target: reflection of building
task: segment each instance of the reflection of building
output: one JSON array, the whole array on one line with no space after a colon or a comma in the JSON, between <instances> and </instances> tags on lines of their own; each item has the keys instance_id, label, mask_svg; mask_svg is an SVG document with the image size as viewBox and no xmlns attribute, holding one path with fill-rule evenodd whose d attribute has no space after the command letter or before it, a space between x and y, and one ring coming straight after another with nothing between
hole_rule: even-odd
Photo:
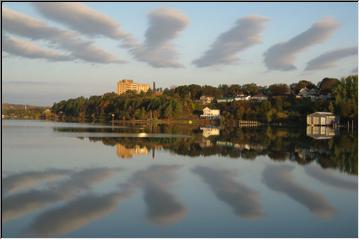
<instances>
[{"instance_id":1,"label":"reflection of building","mask_svg":"<svg viewBox=\"0 0 360 240\"><path fill-rule=\"evenodd\" d=\"M132 148L128 148L121 144L116 144L116 152L118 156L118 157L123 158L131 158L135 155L147 155L148 153L148 149L145 147L141 147L138 145Z\"/></svg>"},{"instance_id":2,"label":"reflection of building","mask_svg":"<svg viewBox=\"0 0 360 240\"><path fill-rule=\"evenodd\" d=\"M307 125L315 126L319 126L319 125L323 126L332 125L335 123L336 123L336 117L333 113L329 112L317 112L307 115Z\"/></svg>"},{"instance_id":3,"label":"reflection of building","mask_svg":"<svg viewBox=\"0 0 360 240\"><path fill-rule=\"evenodd\" d=\"M212 147L213 146L212 142L208 139L205 139L203 138L199 145L201 145L199 146L203 148L208 147Z\"/></svg>"},{"instance_id":4,"label":"reflection of building","mask_svg":"<svg viewBox=\"0 0 360 240\"><path fill-rule=\"evenodd\" d=\"M220 129L212 127L202 127L204 128L199 128L203 131L202 135L206 138L208 138L210 136L218 136L220 133Z\"/></svg>"},{"instance_id":5,"label":"reflection of building","mask_svg":"<svg viewBox=\"0 0 360 240\"><path fill-rule=\"evenodd\" d=\"M324 126L307 126L307 128L306 132L308 136L313 138L316 139L329 139L335 136L335 131L332 127Z\"/></svg>"},{"instance_id":6,"label":"reflection of building","mask_svg":"<svg viewBox=\"0 0 360 240\"><path fill-rule=\"evenodd\" d=\"M206 106L203 110L203 114L201 115L200 116L200 117L207 118L219 118L220 116L220 110L218 109L211 109L207 107Z\"/></svg>"},{"instance_id":7,"label":"reflection of building","mask_svg":"<svg viewBox=\"0 0 360 240\"><path fill-rule=\"evenodd\" d=\"M222 103L233 102L234 100L234 98L224 98L223 99L219 99L215 100L218 102L216 103Z\"/></svg>"},{"instance_id":8,"label":"reflection of building","mask_svg":"<svg viewBox=\"0 0 360 240\"><path fill-rule=\"evenodd\" d=\"M200 100L201 104L206 105L204 104L209 104L213 101L214 97L206 96L201 96L199 100Z\"/></svg>"},{"instance_id":9,"label":"reflection of building","mask_svg":"<svg viewBox=\"0 0 360 240\"><path fill-rule=\"evenodd\" d=\"M150 88L151 87L147 84L142 84L133 82L133 80L129 80L123 79L125 80L118 81L117 86L116 93L120 95L128 91L134 91L138 93L145 92L147 92Z\"/></svg>"}]
</instances>

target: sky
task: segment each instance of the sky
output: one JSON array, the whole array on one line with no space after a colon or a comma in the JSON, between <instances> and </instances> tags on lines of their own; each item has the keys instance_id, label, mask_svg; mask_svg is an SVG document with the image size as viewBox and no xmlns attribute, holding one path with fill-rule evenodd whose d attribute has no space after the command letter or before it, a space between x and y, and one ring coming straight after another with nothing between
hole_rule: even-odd
<instances>
[{"instance_id":1,"label":"sky","mask_svg":"<svg viewBox=\"0 0 360 240\"><path fill-rule=\"evenodd\" d=\"M341 3L276 3L272 2L254 3L193 3L189 2L163 3L126 3L114 2L98 3L94 2L76 3L7 2L2 4L2 92L3 102L39 105L51 105L55 102L72 97L98 95L115 90L116 82L122 79L132 79L136 82L152 84L154 80L157 87L163 88L189 84L209 85L254 83L265 86L276 83L290 84L305 79L316 83L325 77L334 77L338 78L357 73L358 69L358 4L353 2Z\"/></svg>"}]
</instances>

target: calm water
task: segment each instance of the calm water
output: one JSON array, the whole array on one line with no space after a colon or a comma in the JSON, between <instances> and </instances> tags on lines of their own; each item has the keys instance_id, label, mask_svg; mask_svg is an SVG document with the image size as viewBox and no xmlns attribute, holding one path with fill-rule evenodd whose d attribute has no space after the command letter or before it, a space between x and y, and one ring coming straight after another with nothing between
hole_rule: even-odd
<instances>
[{"instance_id":1,"label":"calm water","mask_svg":"<svg viewBox=\"0 0 360 240\"><path fill-rule=\"evenodd\" d=\"M210 128L163 126L156 127L126 126L111 127L98 125L33 121L3 121L2 196L3 237L18 237L22 236L41 237L49 236L56 237L357 237L357 157L357 137L342 133L328 139L317 140L318 136L308 136L305 129L254 128L250 129L218 129Z\"/></svg>"}]
</instances>

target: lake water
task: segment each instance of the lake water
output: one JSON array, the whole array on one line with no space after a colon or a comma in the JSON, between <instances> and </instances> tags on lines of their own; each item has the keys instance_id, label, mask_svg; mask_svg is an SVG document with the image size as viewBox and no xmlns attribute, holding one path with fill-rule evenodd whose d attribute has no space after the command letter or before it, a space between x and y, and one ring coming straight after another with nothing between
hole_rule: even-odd
<instances>
[{"instance_id":1,"label":"lake water","mask_svg":"<svg viewBox=\"0 0 360 240\"><path fill-rule=\"evenodd\" d=\"M93 124L65 123L38 121L10 121L3 121L2 155L2 229L4 237L244 237L357 237L358 216L357 175L357 136L341 132L336 135L323 137L308 135L306 129L264 128L202 128L191 126L105 126Z\"/></svg>"}]
</instances>

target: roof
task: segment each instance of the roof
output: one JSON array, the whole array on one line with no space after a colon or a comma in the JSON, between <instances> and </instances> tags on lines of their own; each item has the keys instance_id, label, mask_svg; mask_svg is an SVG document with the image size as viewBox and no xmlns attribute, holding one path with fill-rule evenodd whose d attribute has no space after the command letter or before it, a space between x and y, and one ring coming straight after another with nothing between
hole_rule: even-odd
<instances>
[{"instance_id":1,"label":"roof","mask_svg":"<svg viewBox=\"0 0 360 240\"><path fill-rule=\"evenodd\" d=\"M308 114L308 116L334 116L334 114L330 112L315 112L311 114Z\"/></svg>"}]
</instances>

